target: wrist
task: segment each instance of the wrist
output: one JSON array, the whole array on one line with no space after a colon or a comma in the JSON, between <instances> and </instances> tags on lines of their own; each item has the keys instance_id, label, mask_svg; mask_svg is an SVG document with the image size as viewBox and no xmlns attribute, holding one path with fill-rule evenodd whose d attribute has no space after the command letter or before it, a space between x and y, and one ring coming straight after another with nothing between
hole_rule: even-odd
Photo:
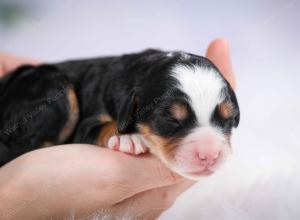
<instances>
[{"instance_id":1,"label":"wrist","mask_svg":"<svg viewBox=\"0 0 300 220\"><path fill-rule=\"evenodd\" d=\"M12 162L0 168L0 219L39 219L47 213L41 208L42 204L38 196L34 193L39 189L35 189L34 185L25 177L27 176L22 173L22 169L17 161L12 161Z\"/></svg>"}]
</instances>

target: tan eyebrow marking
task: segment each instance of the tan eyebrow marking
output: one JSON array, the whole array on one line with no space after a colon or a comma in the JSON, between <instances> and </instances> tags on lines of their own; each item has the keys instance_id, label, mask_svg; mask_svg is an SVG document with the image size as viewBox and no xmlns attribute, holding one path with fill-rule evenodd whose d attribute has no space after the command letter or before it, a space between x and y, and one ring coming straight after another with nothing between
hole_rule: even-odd
<instances>
[{"instance_id":1,"label":"tan eyebrow marking","mask_svg":"<svg viewBox=\"0 0 300 220\"><path fill-rule=\"evenodd\" d=\"M218 110L218 111L221 117L225 119L227 119L233 116L234 110L234 108L231 102L227 101L225 101L220 104L219 103Z\"/></svg>"},{"instance_id":2,"label":"tan eyebrow marking","mask_svg":"<svg viewBox=\"0 0 300 220\"><path fill-rule=\"evenodd\" d=\"M179 103L176 103L172 104L172 105L170 110L173 117L178 120L182 120L186 119L188 115L188 111L187 107L183 104Z\"/></svg>"},{"instance_id":3,"label":"tan eyebrow marking","mask_svg":"<svg viewBox=\"0 0 300 220\"><path fill-rule=\"evenodd\" d=\"M113 119L110 115L106 114L101 114L98 116L98 120L102 123L111 122L113 121Z\"/></svg>"}]
</instances>

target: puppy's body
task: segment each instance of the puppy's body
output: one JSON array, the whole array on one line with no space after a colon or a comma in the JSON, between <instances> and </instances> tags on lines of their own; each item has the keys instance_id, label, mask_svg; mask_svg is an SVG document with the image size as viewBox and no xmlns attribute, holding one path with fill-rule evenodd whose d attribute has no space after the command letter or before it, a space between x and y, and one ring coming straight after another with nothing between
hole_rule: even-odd
<instances>
[{"instance_id":1,"label":"puppy's body","mask_svg":"<svg viewBox=\"0 0 300 220\"><path fill-rule=\"evenodd\" d=\"M192 177L208 173L207 164L203 166L204 161L209 162L216 161L221 153L225 155L225 149L229 148L229 138L232 127L238 126L239 114L238 105L234 94L229 85L210 61L200 56L179 52L165 52L157 50L148 50L140 53L118 56L66 62L48 65L22 67L0 81L0 163L3 164L28 151L42 147L65 143L84 143L97 144L130 153L138 154L144 152L147 148L175 171L185 176ZM194 158L199 154L204 155L204 159ZM206 149L213 149L213 156L208 160L211 150Z\"/></svg>"}]
</instances>

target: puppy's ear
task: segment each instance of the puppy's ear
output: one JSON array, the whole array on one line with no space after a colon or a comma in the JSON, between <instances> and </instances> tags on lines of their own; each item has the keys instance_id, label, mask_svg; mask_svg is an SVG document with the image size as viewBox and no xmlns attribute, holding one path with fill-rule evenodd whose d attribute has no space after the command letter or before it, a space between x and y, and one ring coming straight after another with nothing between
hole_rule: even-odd
<instances>
[{"instance_id":1,"label":"puppy's ear","mask_svg":"<svg viewBox=\"0 0 300 220\"><path fill-rule=\"evenodd\" d=\"M234 120L233 125L236 129L237 128L239 124L240 120L240 111L236 96L234 95L232 99L233 103L234 103L235 109L233 120Z\"/></svg>"},{"instance_id":2,"label":"puppy's ear","mask_svg":"<svg viewBox=\"0 0 300 220\"><path fill-rule=\"evenodd\" d=\"M231 103L233 104L234 108L233 125L234 128L238 127L240 120L240 111L239 106L236 95L235 94L229 83L227 83L228 85L229 90L228 91L228 96Z\"/></svg>"},{"instance_id":3,"label":"puppy's ear","mask_svg":"<svg viewBox=\"0 0 300 220\"><path fill-rule=\"evenodd\" d=\"M234 126L236 129L238 127L240 119L240 112L238 108L237 111L234 117L233 127Z\"/></svg>"},{"instance_id":4,"label":"puppy's ear","mask_svg":"<svg viewBox=\"0 0 300 220\"><path fill-rule=\"evenodd\" d=\"M118 133L122 134L123 133L127 133L134 132L135 130L135 115L137 108L137 99L136 94L134 90L132 90L128 95L122 102L118 113Z\"/></svg>"}]
</instances>

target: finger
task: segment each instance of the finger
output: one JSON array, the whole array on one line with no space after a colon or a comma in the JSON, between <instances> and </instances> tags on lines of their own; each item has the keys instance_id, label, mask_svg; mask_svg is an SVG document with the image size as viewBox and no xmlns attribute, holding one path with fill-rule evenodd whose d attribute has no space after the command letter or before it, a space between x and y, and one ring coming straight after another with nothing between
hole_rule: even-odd
<instances>
[{"instance_id":1,"label":"finger","mask_svg":"<svg viewBox=\"0 0 300 220\"><path fill-rule=\"evenodd\" d=\"M100 166L95 165L93 166L97 171L95 172L99 178L99 185L105 185L106 190L109 191L114 192L109 195L110 199L106 199L114 202L114 204L141 192L142 192L156 188L166 186L173 185L182 181L182 177L174 173L157 159L154 155L147 154L136 156L125 154L121 152L112 151L104 148L90 146L89 149L95 151L92 156L82 158L89 158L89 161L84 164L88 164L95 160L99 161ZM88 147L85 145L74 145L71 151L74 151L75 146L80 147ZM93 164L99 163L97 162Z\"/></svg>"},{"instance_id":2,"label":"finger","mask_svg":"<svg viewBox=\"0 0 300 220\"><path fill-rule=\"evenodd\" d=\"M18 67L22 65L28 64L32 64L35 65L39 63L37 60L25 58L18 57L14 55L8 53L2 52L0 52L0 77L12 71Z\"/></svg>"},{"instance_id":3,"label":"finger","mask_svg":"<svg viewBox=\"0 0 300 220\"><path fill-rule=\"evenodd\" d=\"M175 182L173 177L170 177L171 171L163 166L157 159L149 155L135 157L92 145L74 144L70 145L63 145L40 149L22 155L4 166L1 173L0 186L9 186L24 192L20 195L16 192L16 201L24 201L20 198L26 198L33 192L35 199L26 203L26 206L19 209L14 213L17 215L22 215L31 208L35 207L44 215L49 215L52 213L57 213L57 215L63 215L71 209L76 210L76 215L81 215L87 212L94 212L101 207L108 207L133 196L141 192L163 185L169 185ZM39 206L43 204L52 208L45 211ZM68 203L63 202L67 197ZM25 169L20 169L20 167L25 167ZM18 176L17 180L14 176Z\"/></svg>"},{"instance_id":4,"label":"finger","mask_svg":"<svg viewBox=\"0 0 300 220\"><path fill-rule=\"evenodd\" d=\"M189 180L182 180L181 182L173 185L154 189L144 192L138 194L126 200L119 203L112 208L106 211L115 216L127 216L133 219L155 219L163 212L172 206L173 204L180 195L194 184L196 182Z\"/></svg>"},{"instance_id":5,"label":"finger","mask_svg":"<svg viewBox=\"0 0 300 220\"><path fill-rule=\"evenodd\" d=\"M131 193L137 193L155 188L171 185L182 181L182 177L174 173L168 168L160 161L151 154L135 156L127 155L117 152L114 153L119 155L113 155L119 157L117 164L114 165L118 167L120 175L117 176L117 180L121 183L131 183L126 187L131 187ZM132 196L132 194L128 196Z\"/></svg>"},{"instance_id":6,"label":"finger","mask_svg":"<svg viewBox=\"0 0 300 220\"><path fill-rule=\"evenodd\" d=\"M40 166L36 168L42 173L48 173L42 177L49 178L52 174L54 177L60 174L62 179L66 178L71 181L79 174L84 177L80 184L89 184L93 183L96 188L101 187L101 192L107 192L106 205L110 202L114 204L141 192L160 187L174 184L182 181L182 178L175 174L163 165L160 161L150 154L144 155L134 156L92 145L76 144L70 145L63 145L40 149L23 155L18 158L6 166L11 165L18 161L29 161L43 164L41 157L50 162L56 161L56 166L50 166L46 162L44 167ZM67 171L68 175L64 175ZM68 190L72 190L70 186ZM39 178L42 178L40 174Z\"/></svg>"},{"instance_id":7,"label":"finger","mask_svg":"<svg viewBox=\"0 0 300 220\"><path fill-rule=\"evenodd\" d=\"M236 78L232 67L230 55L229 46L227 41L223 39L217 39L213 41L212 41L208 47L206 54L207 58L209 58L219 69L228 82L229 82L234 90L236 87Z\"/></svg>"}]
</instances>

